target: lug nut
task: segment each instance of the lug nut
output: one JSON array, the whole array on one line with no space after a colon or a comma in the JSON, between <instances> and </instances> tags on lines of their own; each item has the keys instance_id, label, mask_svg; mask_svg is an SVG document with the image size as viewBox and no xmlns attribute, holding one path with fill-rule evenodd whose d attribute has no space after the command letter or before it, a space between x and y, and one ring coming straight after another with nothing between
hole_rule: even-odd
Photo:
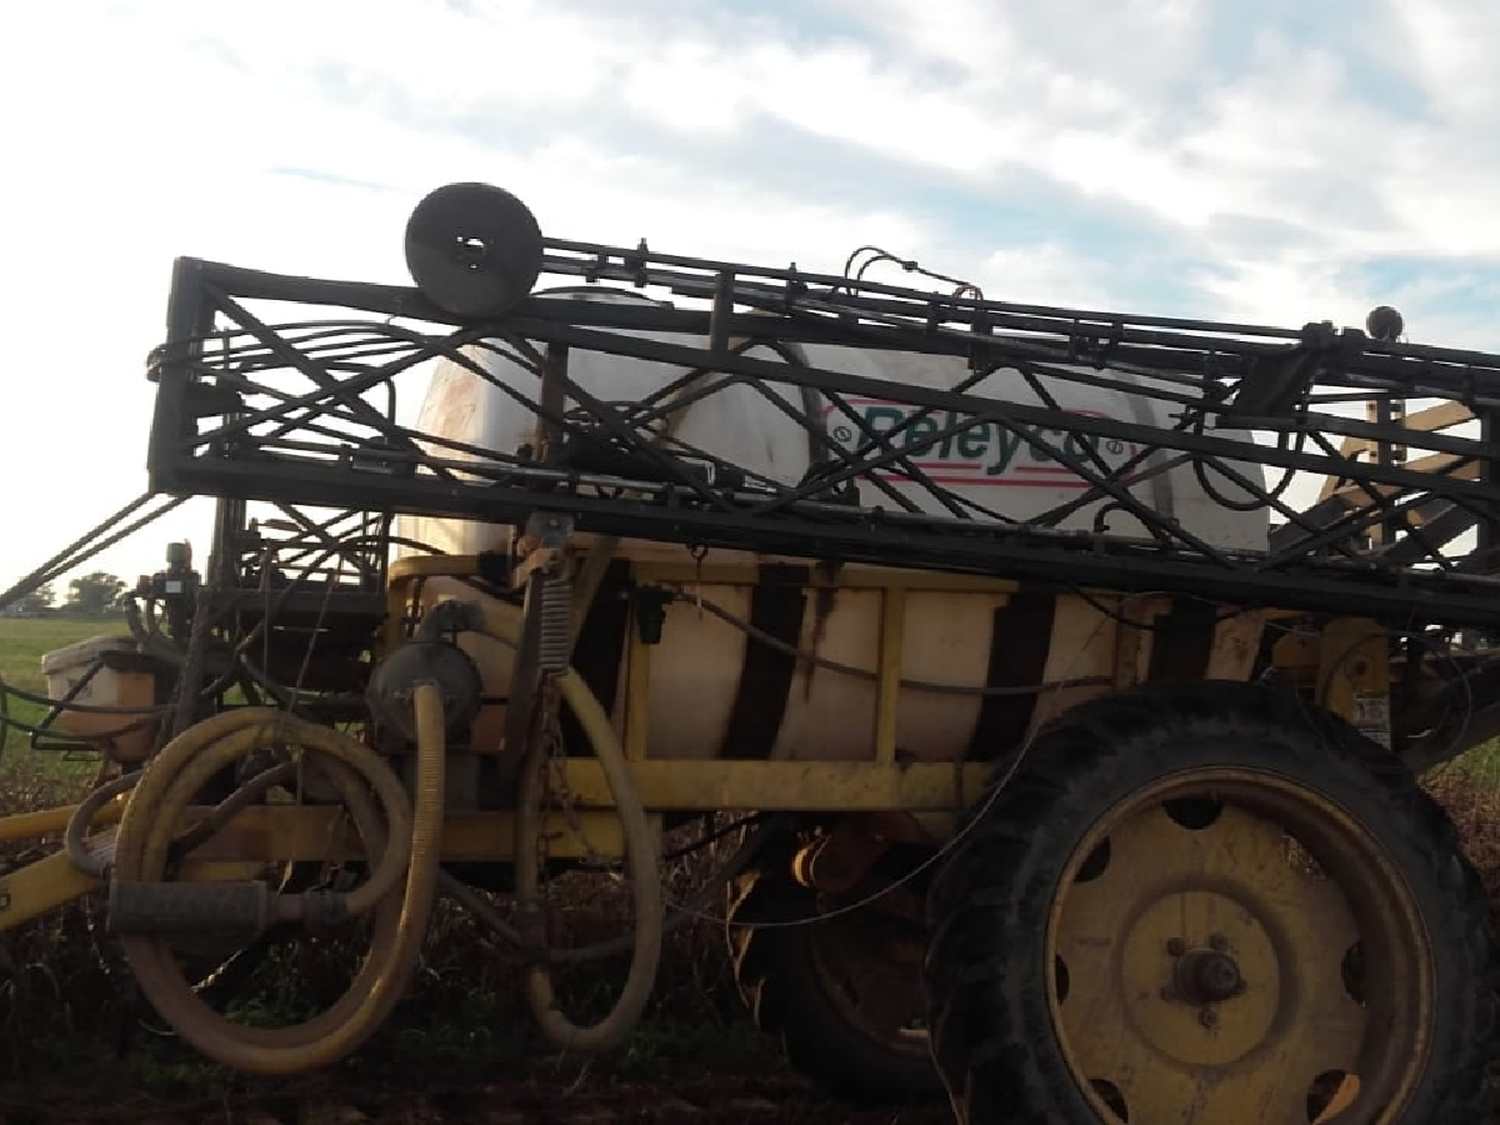
<instances>
[{"instance_id":1,"label":"lug nut","mask_svg":"<svg viewBox=\"0 0 1500 1125\"><path fill-rule=\"evenodd\" d=\"M1217 1023L1218 1018L1216 1012L1211 1009L1206 1008L1199 1012L1199 1022L1206 1029L1214 1027Z\"/></svg>"},{"instance_id":2,"label":"lug nut","mask_svg":"<svg viewBox=\"0 0 1500 1125\"><path fill-rule=\"evenodd\" d=\"M1186 951L1186 945L1183 939L1179 938L1173 938L1168 941L1167 946L1167 950L1168 954L1174 957L1182 957Z\"/></svg>"},{"instance_id":3,"label":"lug nut","mask_svg":"<svg viewBox=\"0 0 1500 1125\"><path fill-rule=\"evenodd\" d=\"M1217 952L1223 952L1227 950L1229 946L1228 940L1224 935L1215 933L1210 938L1210 947Z\"/></svg>"}]
</instances>

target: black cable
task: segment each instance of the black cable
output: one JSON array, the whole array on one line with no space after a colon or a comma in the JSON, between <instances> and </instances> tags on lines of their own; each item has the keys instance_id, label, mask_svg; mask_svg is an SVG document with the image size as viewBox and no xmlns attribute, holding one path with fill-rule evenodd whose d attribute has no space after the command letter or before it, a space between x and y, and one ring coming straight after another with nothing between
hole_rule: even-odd
<instances>
[{"instance_id":1,"label":"black cable","mask_svg":"<svg viewBox=\"0 0 1500 1125\"><path fill-rule=\"evenodd\" d=\"M159 509L101 540L96 537L103 535L160 495L149 490L94 527L0 595L0 607L4 607L55 579L68 570L81 565L115 542L152 522L187 501L187 497L176 497Z\"/></svg>"},{"instance_id":2,"label":"black cable","mask_svg":"<svg viewBox=\"0 0 1500 1125\"><path fill-rule=\"evenodd\" d=\"M3 677L0 677L0 760L3 760L4 753L8 747L8 737L13 725L10 714L9 699L9 692Z\"/></svg>"},{"instance_id":3,"label":"black cable","mask_svg":"<svg viewBox=\"0 0 1500 1125\"><path fill-rule=\"evenodd\" d=\"M875 671L856 667L809 652L770 634L741 617L707 599L672 591L673 600L689 601L759 643L806 663L858 679L874 680L879 677ZM1107 676L1089 676L1030 685L1016 685L1000 687L956 685L904 678L900 680L900 687L922 692L973 697L1002 697L1035 695L1049 690L1104 685L1114 682Z\"/></svg>"},{"instance_id":4,"label":"black cable","mask_svg":"<svg viewBox=\"0 0 1500 1125\"><path fill-rule=\"evenodd\" d=\"M290 706L295 696L246 659L245 652L298 587L307 582L309 574L336 555L368 545L399 545L441 556L445 551L411 537L361 535L341 540L326 548L311 566L302 570L268 604L266 614L229 653L227 668L200 691L200 698L208 698L230 684L241 673L248 675L282 705ZM10 698L46 708L59 715L65 712L100 715L140 716L126 725L91 734L90 739L114 739L148 728L151 723L174 710L172 706L130 707L80 703L69 700L60 700L11 685L0 675L0 756L5 750L11 729L32 736L55 733L50 726L27 723L12 716ZM142 621L134 596L127 605L126 620L136 641L149 654L180 664L182 654L159 632L154 637ZM155 599L146 598L148 608L154 611Z\"/></svg>"},{"instance_id":5,"label":"black cable","mask_svg":"<svg viewBox=\"0 0 1500 1125\"><path fill-rule=\"evenodd\" d=\"M26 702L45 707L55 707L86 714L109 715L159 715L171 709L167 706L135 707L83 704L75 702L63 703L48 696L32 692L8 684L0 677L0 689Z\"/></svg>"},{"instance_id":6,"label":"black cable","mask_svg":"<svg viewBox=\"0 0 1500 1125\"><path fill-rule=\"evenodd\" d=\"M714 831L706 834L692 843L663 854L660 859L664 862L676 860L699 850L749 825L763 821L770 814L757 812L741 817ZM705 814L706 819L714 814Z\"/></svg>"}]
</instances>

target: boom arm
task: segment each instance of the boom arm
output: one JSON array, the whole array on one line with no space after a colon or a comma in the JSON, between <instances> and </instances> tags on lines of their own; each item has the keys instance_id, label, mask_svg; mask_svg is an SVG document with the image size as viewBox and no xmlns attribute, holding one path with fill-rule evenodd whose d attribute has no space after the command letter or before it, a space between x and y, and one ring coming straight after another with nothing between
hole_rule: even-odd
<instances>
[{"instance_id":1,"label":"boom arm","mask_svg":"<svg viewBox=\"0 0 1500 1125\"><path fill-rule=\"evenodd\" d=\"M429 196L407 232L417 289L287 277L183 258L175 269L167 343L151 359L158 390L149 464L159 491L386 513L403 512L521 524L535 512L570 516L578 530L713 547L1121 589L1164 589L1239 605L1268 605L1457 626L1500 626L1500 590L1488 555L1500 498L1484 436L1452 431L1500 409L1500 355L1404 344L1315 323L1298 330L1010 304L849 279L529 236L523 220L496 218L497 189L459 184ZM398 422L397 402L425 385L414 369L440 356L480 369L462 348L495 348L537 376L533 391L514 396L552 440L527 449L473 449ZM816 465L804 480L774 480L658 433L672 408L746 386L806 429ZM1019 522L960 493L926 469L923 454L984 428L1041 452L1076 485L1071 498ZM1267 511L1279 524L1264 550L1229 550L1207 541L1141 499L1140 485L1183 468L1197 474L1207 495L1236 511ZM949 390L807 365L803 343L962 357L971 375ZM679 366L681 379L630 404L600 401L568 376L568 354L583 349ZM528 296L538 274L669 291L687 307ZM1058 400L1066 384L1123 391L1155 402L1157 422L1075 413ZM1285 496L1295 473L1330 481L1320 502L1301 509ZM854 405L874 398L901 411L893 428L873 428ZM1445 412L1427 428L1403 417L1408 399L1432 400ZM1063 520L1094 505L1093 530L1059 530ZM287 316L252 313L259 305L303 307ZM1236 469L1235 462L1265 465L1264 483Z\"/></svg>"}]
</instances>

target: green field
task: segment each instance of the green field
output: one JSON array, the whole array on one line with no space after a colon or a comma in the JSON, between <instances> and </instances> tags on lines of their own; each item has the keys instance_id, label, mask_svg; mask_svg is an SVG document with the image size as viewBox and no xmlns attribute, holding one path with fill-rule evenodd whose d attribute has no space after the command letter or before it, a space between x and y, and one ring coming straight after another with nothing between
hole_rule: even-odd
<instances>
[{"instance_id":1,"label":"green field","mask_svg":"<svg viewBox=\"0 0 1500 1125\"><path fill-rule=\"evenodd\" d=\"M40 667L43 654L94 636L125 633L123 619L86 619L44 618L40 619L0 619L0 682L20 690L44 694L47 687ZM24 731L6 728L0 769L12 768L33 755L28 734ZM37 724L47 712L45 707L8 695L3 698L9 717L21 723Z\"/></svg>"}]
</instances>

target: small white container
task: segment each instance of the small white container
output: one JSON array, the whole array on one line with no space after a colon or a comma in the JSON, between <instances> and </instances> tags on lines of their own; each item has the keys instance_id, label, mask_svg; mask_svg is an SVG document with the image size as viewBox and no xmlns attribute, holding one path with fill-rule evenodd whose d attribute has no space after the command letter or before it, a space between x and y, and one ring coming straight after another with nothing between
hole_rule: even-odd
<instances>
[{"instance_id":1,"label":"small white container","mask_svg":"<svg viewBox=\"0 0 1500 1125\"><path fill-rule=\"evenodd\" d=\"M86 741L111 758L125 762L140 762L150 753L153 730L148 725L117 736L110 733L148 716L156 703L155 661L141 653L133 638L103 634L45 654L40 661L50 699L61 702L82 680L89 679L69 702L85 706L127 708L127 713L95 713L63 708L53 725L61 732Z\"/></svg>"}]
</instances>

